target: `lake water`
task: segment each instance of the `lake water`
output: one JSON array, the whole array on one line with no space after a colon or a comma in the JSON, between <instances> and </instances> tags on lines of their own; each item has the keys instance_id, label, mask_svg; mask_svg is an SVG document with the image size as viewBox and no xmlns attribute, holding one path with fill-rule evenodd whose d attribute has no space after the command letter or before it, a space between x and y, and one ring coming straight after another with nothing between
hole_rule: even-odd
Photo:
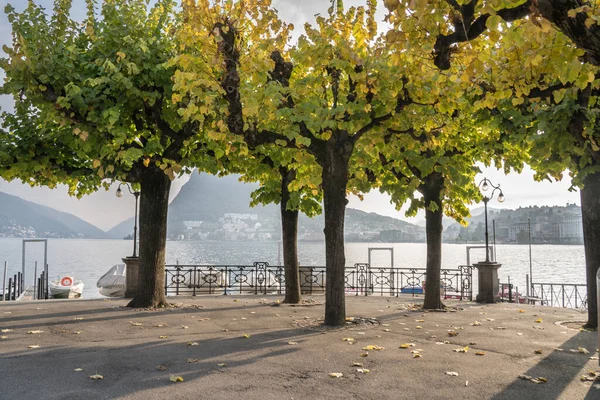
<instances>
[{"instance_id":1,"label":"lake water","mask_svg":"<svg viewBox=\"0 0 600 400\"><path fill-rule=\"evenodd\" d=\"M117 240L48 239L48 260L50 277L67 274L84 281L85 286L83 296L88 299L101 297L96 288L96 281L115 264L122 263L121 258L132 254L133 241ZM265 261L272 265L279 265L278 256L279 242L217 242L195 241L167 241L166 264L195 264L250 265L256 261ZM533 245L532 250L533 281L537 283L585 283L585 262L583 246L549 245ZM392 247L394 251L394 267L399 268L425 268L426 256L426 245L422 243L347 243L346 248L347 266L368 262L368 247ZM508 277L525 292L525 275L529 273L529 253L527 245L498 245L496 250L498 262L502 263L499 273L501 282L507 282ZM0 283L1 287L4 262L8 263L9 277L21 270L22 258L22 239L0 238ZM298 243L300 265L325 265L325 243ZM466 263L466 244L443 244L442 268L455 268ZM43 243L28 243L26 255L26 285L32 285L34 262L38 261L39 269L43 262ZM386 251L372 252L372 266L387 267L391 266L390 253ZM484 249L478 249L471 252L471 263L485 259Z\"/></svg>"}]
</instances>

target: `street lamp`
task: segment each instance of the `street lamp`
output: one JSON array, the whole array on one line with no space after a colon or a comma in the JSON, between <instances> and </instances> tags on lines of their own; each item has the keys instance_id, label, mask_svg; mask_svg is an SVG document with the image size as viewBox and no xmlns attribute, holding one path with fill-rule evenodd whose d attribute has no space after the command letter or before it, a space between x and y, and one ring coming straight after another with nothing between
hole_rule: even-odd
<instances>
[{"instance_id":1,"label":"street lamp","mask_svg":"<svg viewBox=\"0 0 600 400\"><path fill-rule=\"evenodd\" d=\"M116 196L120 199L123 195L123 192L120 186L125 185L128 189L128 190L135 198L135 206L134 229L134 235L133 239L134 243L133 252L133 258L137 257L137 231L138 209L138 200L140 195L140 191L133 191L131 187L128 183L120 183L116 192Z\"/></svg>"},{"instance_id":2,"label":"street lamp","mask_svg":"<svg viewBox=\"0 0 600 400\"><path fill-rule=\"evenodd\" d=\"M485 178L478 184L482 191L488 191L491 185L493 189L490 196L484 195L483 199L484 205L485 221L486 257L486 263L490 263L489 256L489 238L488 225L487 206L488 202L492 199L496 191L499 191L498 200L500 203L504 202L505 198L501 189L500 190L500 185L494 185L489 179Z\"/></svg>"}]
</instances>

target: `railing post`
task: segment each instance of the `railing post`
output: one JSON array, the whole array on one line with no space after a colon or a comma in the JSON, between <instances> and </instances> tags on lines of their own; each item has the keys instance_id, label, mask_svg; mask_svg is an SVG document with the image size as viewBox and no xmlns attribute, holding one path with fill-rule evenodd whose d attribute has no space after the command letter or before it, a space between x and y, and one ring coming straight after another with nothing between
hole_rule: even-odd
<instances>
[{"instance_id":1,"label":"railing post","mask_svg":"<svg viewBox=\"0 0 600 400\"><path fill-rule=\"evenodd\" d=\"M5 261L4 266L3 280L2 293L2 301L3 301L7 300L6 295L6 290L7 272L7 261Z\"/></svg>"},{"instance_id":2,"label":"railing post","mask_svg":"<svg viewBox=\"0 0 600 400\"><path fill-rule=\"evenodd\" d=\"M13 284L12 282L12 278L9 278L8 283L8 296L4 298L8 301L12 300L12 288Z\"/></svg>"},{"instance_id":3,"label":"railing post","mask_svg":"<svg viewBox=\"0 0 600 400\"><path fill-rule=\"evenodd\" d=\"M197 266L194 266L192 272L192 280L191 280L193 291L192 296L196 296L196 286L200 285L197 279ZM212 292L210 288L210 281L209 283L209 293L212 294Z\"/></svg>"},{"instance_id":4,"label":"railing post","mask_svg":"<svg viewBox=\"0 0 600 400\"><path fill-rule=\"evenodd\" d=\"M529 274L526 274L526 295L528 299L530 296L530 289L529 278Z\"/></svg>"}]
</instances>

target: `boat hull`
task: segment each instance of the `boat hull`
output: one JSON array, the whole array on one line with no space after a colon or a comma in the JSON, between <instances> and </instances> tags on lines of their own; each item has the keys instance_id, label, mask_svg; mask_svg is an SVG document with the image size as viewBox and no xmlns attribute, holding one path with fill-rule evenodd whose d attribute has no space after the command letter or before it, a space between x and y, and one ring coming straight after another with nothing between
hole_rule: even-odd
<instances>
[{"instance_id":1,"label":"boat hull","mask_svg":"<svg viewBox=\"0 0 600 400\"><path fill-rule=\"evenodd\" d=\"M81 297L82 295L84 284L80 281L70 286L63 286L54 282L48 284L50 298L51 297L57 299L76 299Z\"/></svg>"}]
</instances>

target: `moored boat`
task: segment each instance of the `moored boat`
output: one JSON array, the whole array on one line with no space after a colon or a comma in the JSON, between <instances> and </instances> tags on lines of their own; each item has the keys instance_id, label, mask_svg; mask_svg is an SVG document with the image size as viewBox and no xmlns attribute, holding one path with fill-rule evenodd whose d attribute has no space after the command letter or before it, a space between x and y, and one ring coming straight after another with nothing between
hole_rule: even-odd
<instances>
[{"instance_id":1,"label":"moored boat","mask_svg":"<svg viewBox=\"0 0 600 400\"><path fill-rule=\"evenodd\" d=\"M70 299L81 298L84 286L83 282L80 280L76 280L70 276L64 275L48 282L48 286L49 292L50 297L58 299Z\"/></svg>"},{"instance_id":2,"label":"moored boat","mask_svg":"<svg viewBox=\"0 0 600 400\"><path fill-rule=\"evenodd\" d=\"M126 290L126 264L118 264L115 265L97 281L97 286L101 295L109 297L124 297Z\"/></svg>"}]
</instances>

